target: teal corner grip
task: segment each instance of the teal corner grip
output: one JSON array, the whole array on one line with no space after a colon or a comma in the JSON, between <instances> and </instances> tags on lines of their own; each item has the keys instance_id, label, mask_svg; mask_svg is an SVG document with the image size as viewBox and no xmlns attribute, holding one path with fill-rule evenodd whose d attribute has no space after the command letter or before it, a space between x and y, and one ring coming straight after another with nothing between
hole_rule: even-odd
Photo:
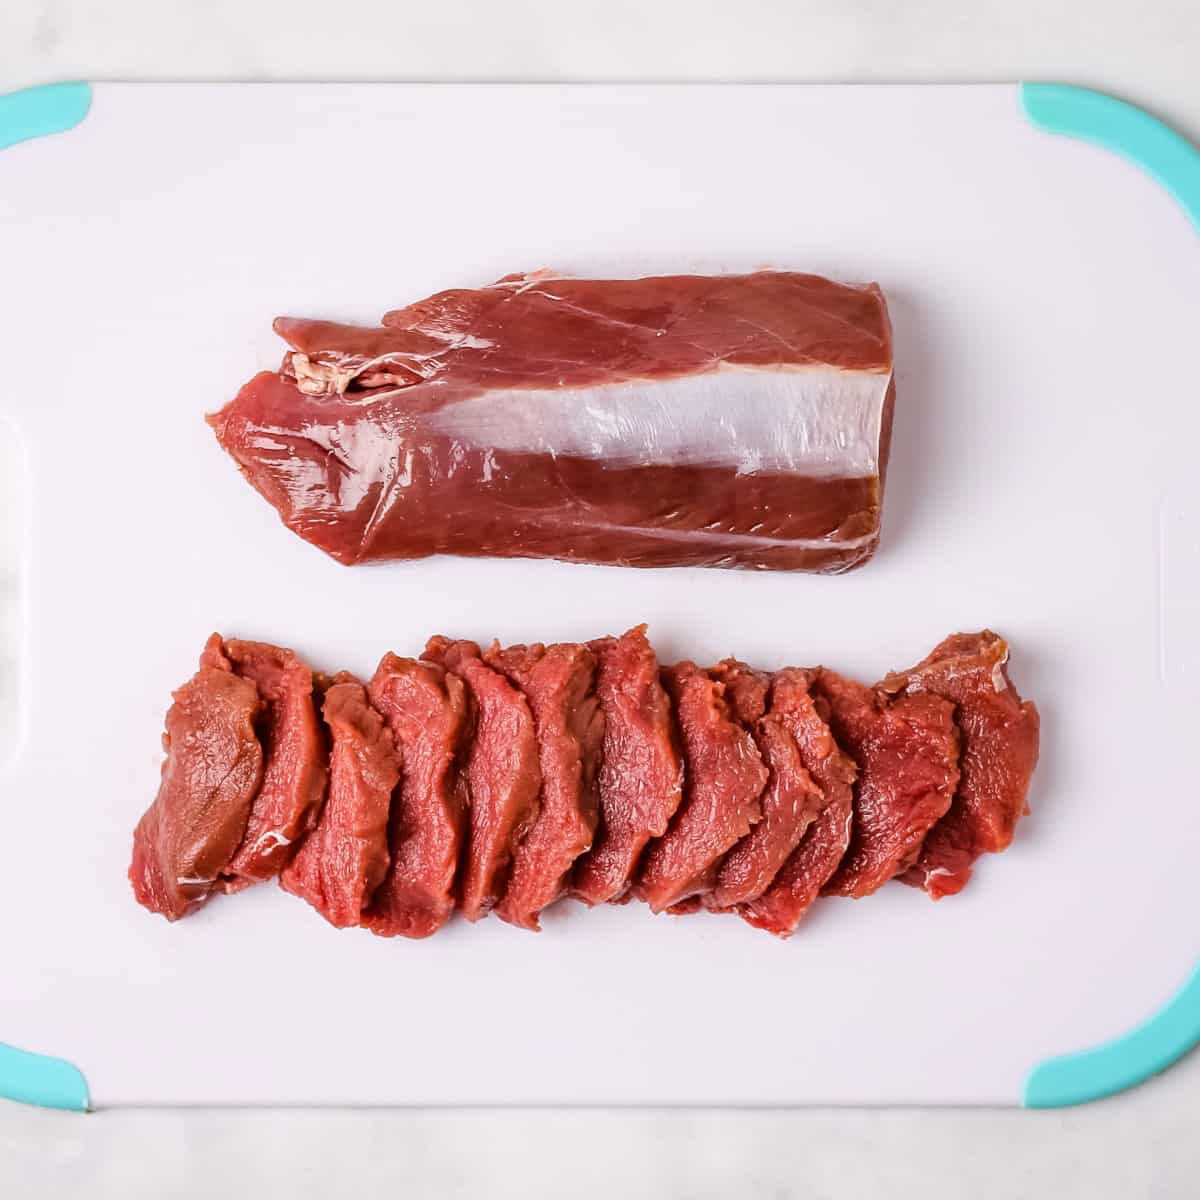
<instances>
[{"instance_id":1,"label":"teal corner grip","mask_svg":"<svg viewBox=\"0 0 1200 1200\"><path fill-rule=\"evenodd\" d=\"M0 1097L28 1104L71 1111L86 1112L89 1108L89 1094L85 1078L78 1068L64 1060L23 1051L0 1043Z\"/></svg>"},{"instance_id":2,"label":"teal corner grip","mask_svg":"<svg viewBox=\"0 0 1200 1200\"><path fill-rule=\"evenodd\" d=\"M83 82L70 82L39 86L0 95L0 150L21 142L70 130L82 122L89 110L92 98L92 86Z\"/></svg>"},{"instance_id":3,"label":"teal corner grip","mask_svg":"<svg viewBox=\"0 0 1200 1200\"><path fill-rule=\"evenodd\" d=\"M1024 1106L1030 1108L1055 1108L1091 1102L1133 1087L1171 1066L1200 1042L1200 967L1196 968L1188 982L1159 1012L1127 1034L1095 1048L1046 1060L1035 1067L1026 1080L1023 1097Z\"/></svg>"},{"instance_id":4,"label":"teal corner grip","mask_svg":"<svg viewBox=\"0 0 1200 1200\"><path fill-rule=\"evenodd\" d=\"M1194 226L1200 231L1200 150L1171 128L1138 107L1102 93L1068 85L1048 83L1024 83L1020 85L1021 104L1026 115L1035 126L1045 131L1070 136L1104 147L1139 166L1170 192L1189 216Z\"/></svg>"}]
</instances>

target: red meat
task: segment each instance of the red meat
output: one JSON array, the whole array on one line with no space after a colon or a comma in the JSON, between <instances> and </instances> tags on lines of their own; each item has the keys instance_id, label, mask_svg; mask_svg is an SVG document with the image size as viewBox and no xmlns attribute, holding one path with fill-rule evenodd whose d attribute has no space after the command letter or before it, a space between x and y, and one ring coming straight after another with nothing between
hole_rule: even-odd
<instances>
[{"instance_id":1,"label":"red meat","mask_svg":"<svg viewBox=\"0 0 1200 1200\"><path fill-rule=\"evenodd\" d=\"M890 674L880 686L890 694L908 698L931 694L952 702L962 735L961 778L950 810L930 832L915 864L902 877L902 881L925 889L934 900L961 890L969 880L974 862L981 854L1000 851L1010 846L1017 820L1028 811L1026 797L1039 752L1040 718L1034 703L1022 701L1007 674L1008 646L997 634L986 630L981 633L951 635L914 669Z\"/></svg>"},{"instance_id":2,"label":"red meat","mask_svg":"<svg viewBox=\"0 0 1200 1200\"><path fill-rule=\"evenodd\" d=\"M222 873L222 889L230 892L277 875L315 824L325 795L327 751L313 701L312 670L290 650L256 642L223 639L215 633L208 641L201 661L215 667L227 662L234 673L254 684L264 704L259 726L266 754L262 785L252 806L243 842Z\"/></svg>"},{"instance_id":3,"label":"red meat","mask_svg":"<svg viewBox=\"0 0 1200 1200\"><path fill-rule=\"evenodd\" d=\"M821 668L814 682L814 688L829 704L831 728L840 746L856 761L859 771L854 800L854 814L849 848L837 871L822 890L826 894L859 897L868 895L913 864L927 833L948 811L958 782L959 737L950 703L932 695L903 696L890 703L886 695Z\"/></svg>"},{"instance_id":4,"label":"red meat","mask_svg":"<svg viewBox=\"0 0 1200 1200\"><path fill-rule=\"evenodd\" d=\"M788 726L795 738L801 761L824 796L821 809L768 888L754 900L740 906L737 911L748 923L783 937L790 936L842 860L850 843L853 808L853 785L858 775L854 762L839 747L828 724L829 705L812 687L816 672L790 668L776 674L774 691L788 694Z\"/></svg>"},{"instance_id":5,"label":"red meat","mask_svg":"<svg viewBox=\"0 0 1200 1200\"><path fill-rule=\"evenodd\" d=\"M503 675L482 661L478 645L467 641L453 641L439 636L429 640L423 657L460 677L466 683L476 709L475 736L464 764L470 799L470 826L460 879L460 904L463 914L472 922L488 914L500 898L509 879L514 851L538 819L541 781L535 725L526 699Z\"/></svg>"},{"instance_id":6,"label":"red meat","mask_svg":"<svg viewBox=\"0 0 1200 1200\"><path fill-rule=\"evenodd\" d=\"M600 817L592 847L576 864L571 883L572 894L590 904L622 900L626 895L644 847L653 838L662 837L682 798L683 764L675 740L670 703L662 686L657 658L645 635L645 626L638 626L617 638L607 637L589 643L598 663L596 689L605 720L602 756L598 779Z\"/></svg>"},{"instance_id":7,"label":"red meat","mask_svg":"<svg viewBox=\"0 0 1200 1200\"><path fill-rule=\"evenodd\" d=\"M515 850L510 878L495 913L505 920L528 929L538 930L538 913L562 895L566 877L577 858L591 847L597 822L596 769L605 723L594 692L595 658L586 646L568 643L548 647L538 644L501 649L495 644L484 658L523 692L530 706L536 730L542 784L539 816Z\"/></svg>"},{"instance_id":8,"label":"red meat","mask_svg":"<svg viewBox=\"0 0 1200 1200\"><path fill-rule=\"evenodd\" d=\"M255 684L234 674L227 663L209 665L203 661L194 677L176 691L166 717L163 744L166 755L157 796L136 827L129 877L138 903L174 922L203 904L242 841L253 801L262 781L263 752L254 726L262 705Z\"/></svg>"},{"instance_id":9,"label":"red meat","mask_svg":"<svg viewBox=\"0 0 1200 1200\"><path fill-rule=\"evenodd\" d=\"M745 275L589 280L538 275L508 277L488 287L444 292L385 316L382 327L356 327L315 320L279 319L274 328L292 346L279 371L256 375L211 422L220 443L291 530L345 564L437 554L547 557L628 565L707 565L837 572L867 561L877 545L893 403L891 331L883 296L875 285L851 286L793 272L765 271Z\"/></svg>"},{"instance_id":10,"label":"red meat","mask_svg":"<svg viewBox=\"0 0 1200 1200\"><path fill-rule=\"evenodd\" d=\"M384 657L368 687L371 701L388 723L402 758L402 785L393 800L389 836L391 865L362 921L364 925L382 936L427 937L448 921L455 904L457 871L467 827L468 801L466 781L460 769L474 718L464 681L435 664L389 654Z\"/></svg>"},{"instance_id":11,"label":"red meat","mask_svg":"<svg viewBox=\"0 0 1200 1200\"><path fill-rule=\"evenodd\" d=\"M381 717L370 704L364 686L346 671L335 676L325 693L322 712L331 735L329 795L318 824L280 876L283 889L306 900L336 928L360 925L362 913L388 869L387 826L391 799L400 777L400 764L391 733Z\"/></svg>"},{"instance_id":12,"label":"red meat","mask_svg":"<svg viewBox=\"0 0 1200 1200\"><path fill-rule=\"evenodd\" d=\"M658 913L704 892L714 882L713 869L728 850L749 832L762 816L761 796L769 777L753 738L735 721L725 698L723 686L694 664L686 661L663 671L663 682L672 700L682 738L686 770L683 800L664 835L647 848L637 886L638 894Z\"/></svg>"},{"instance_id":13,"label":"red meat","mask_svg":"<svg viewBox=\"0 0 1200 1200\"><path fill-rule=\"evenodd\" d=\"M762 798L763 816L757 825L728 853L720 865L713 890L704 898L705 906L718 911L758 898L770 885L825 805L825 794L805 767L800 742L815 715L805 673L788 669L773 678L734 660L725 660L709 673L726 687L726 694L739 721L752 733L770 773Z\"/></svg>"}]
</instances>

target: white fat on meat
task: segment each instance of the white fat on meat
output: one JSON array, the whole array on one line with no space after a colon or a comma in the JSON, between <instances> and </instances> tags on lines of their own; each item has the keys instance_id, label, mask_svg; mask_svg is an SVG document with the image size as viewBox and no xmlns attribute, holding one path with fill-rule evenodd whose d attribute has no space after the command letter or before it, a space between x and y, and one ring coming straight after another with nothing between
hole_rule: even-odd
<instances>
[{"instance_id":1,"label":"white fat on meat","mask_svg":"<svg viewBox=\"0 0 1200 1200\"><path fill-rule=\"evenodd\" d=\"M498 390L446 405L425 418L431 428L466 445L506 451L587 458L625 465L652 464L734 466L739 473L792 472L827 478L868 478L878 475L883 411L891 376L889 372L841 369L827 365L757 368L722 365L712 372L666 380L635 380L585 388Z\"/></svg>"},{"instance_id":2,"label":"white fat on meat","mask_svg":"<svg viewBox=\"0 0 1200 1200\"><path fill-rule=\"evenodd\" d=\"M251 848L254 854L266 850L273 850L280 847L285 847L291 844L291 840L278 830L268 830L259 836Z\"/></svg>"}]
</instances>

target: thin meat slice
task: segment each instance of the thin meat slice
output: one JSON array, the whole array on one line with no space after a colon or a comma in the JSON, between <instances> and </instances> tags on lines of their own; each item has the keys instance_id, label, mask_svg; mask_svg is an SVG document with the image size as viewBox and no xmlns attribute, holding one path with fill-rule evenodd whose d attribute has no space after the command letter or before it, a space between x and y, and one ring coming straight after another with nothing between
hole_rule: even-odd
<instances>
[{"instance_id":1,"label":"thin meat slice","mask_svg":"<svg viewBox=\"0 0 1200 1200\"><path fill-rule=\"evenodd\" d=\"M262 643L232 639L224 641L215 633L206 645L202 661L215 665L228 662L234 673L254 683L264 703L259 725L266 756L262 785L252 807L243 842L223 872L222 890L235 891L278 874L316 823L325 794L327 779L325 742L313 701L313 677L311 669L291 650Z\"/></svg>"},{"instance_id":2,"label":"thin meat slice","mask_svg":"<svg viewBox=\"0 0 1200 1200\"><path fill-rule=\"evenodd\" d=\"M839 868L822 890L827 894L855 897L867 896L912 865L929 830L947 813L959 780L959 737L952 704L934 695L901 696L892 703L885 694L821 668L814 682L815 689L829 704L831 727L839 744L856 762L859 772L854 799L854 815L849 848Z\"/></svg>"},{"instance_id":3,"label":"thin meat slice","mask_svg":"<svg viewBox=\"0 0 1200 1200\"><path fill-rule=\"evenodd\" d=\"M702 893L714 883L713 869L727 851L749 832L762 816L761 796L769 776L752 736L735 720L725 697L725 687L692 662L682 662L663 671L664 685L673 702L683 744L686 771L683 801L664 835L648 847L638 881L637 893L658 913Z\"/></svg>"},{"instance_id":4,"label":"thin meat slice","mask_svg":"<svg viewBox=\"0 0 1200 1200\"><path fill-rule=\"evenodd\" d=\"M788 724L806 769L823 794L822 808L766 890L755 899L738 907L737 912L750 924L785 938L792 934L842 860L850 844L853 810L853 785L858 775L854 761L840 749L828 724L829 706L813 689L816 672L789 667L775 676L774 690L787 693Z\"/></svg>"},{"instance_id":5,"label":"thin meat slice","mask_svg":"<svg viewBox=\"0 0 1200 1200\"><path fill-rule=\"evenodd\" d=\"M538 818L541 781L535 725L526 698L500 673L482 661L478 644L436 636L428 642L423 657L463 679L471 695L476 713L475 736L467 755L464 772L470 797L470 819L468 839L461 870L459 903L464 916L473 922L488 914L499 900L508 882L514 852Z\"/></svg>"},{"instance_id":6,"label":"thin meat slice","mask_svg":"<svg viewBox=\"0 0 1200 1200\"><path fill-rule=\"evenodd\" d=\"M252 804L263 779L263 752L254 726L262 705L255 684L234 674L227 663L208 664L206 656L194 677L173 693L173 702L166 716L163 746L166 754L157 796L136 827L129 877L139 904L174 921L187 915L206 900L243 838Z\"/></svg>"},{"instance_id":7,"label":"thin meat slice","mask_svg":"<svg viewBox=\"0 0 1200 1200\"><path fill-rule=\"evenodd\" d=\"M973 863L981 854L1001 851L1010 845L1018 819L1027 812L1027 793L1039 752L1040 720L1035 704L1022 700L1007 674L1008 646L999 635L987 630L977 634L957 634L947 638L922 662L910 670L890 674L880 686L890 694L907 697L932 694L952 702L962 735L961 779L948 814L929 832L916 863L901 877L903 882L923 888L934 899L959 892L970 879Z\"/></svg>"},{"instance_id":8,"label":"thin meat slice","mask_svg":"<svg viewBox=\"0 0 1200 1200\"><path fill-rule=\"evenodd\" d=\"M279 370L260 372L210 421L221 446L290 530L345 564L440 554L544 557L632 566L697 565L839 572L866 562L877 547L894 401L892 335L884 297L875 284L849 285L797 272L764 270L742 275L681 275L634 279L574 279L548 272L508 276L486 287L442 292L387 314L376 327L282 317L273 326L289 347Z\"/></svg>"},{"instance_id":9,"label":"thin meat slice","mask_svg":"<svg viewBox=\"0 0 1200 1200\"><path fill-rule=\"evenodd\" d=\"M716 911L754 900L767 889L825 805L825 795L804 764L797 733L803 736L807 724L815 714L806 678L801 672L783 671L773 678L734 660L725 660L709 673L726 686L726 694L739 721L752 733L768 770L768 782L762 798L763 818L725 857L718 870L715 886L705 897L705 906Z\"/></svg>"},{"instance_id":10,"label":"thin meat slice","mask_svg":"<svg viewBox=\"0 0 1200 1200\"><path fill-rule=\"evenodd\" d=\"M370 703L364 686L351 674L343 672L335 676L325 693L322 712L331 737L329 792L319 822L279 877L283 889L305 900L335 927L355 926L388 868L387 828L390 802L400 776L399 758L389 729Z\"/></svg>"},{"instance_id":11,"label":"thin meat slice","mask_svg":"<svg viewBox=\"0 0 1200 1200\"><path fill-rule=\"evenodd\" d=\"M594 692L595 657L585 645L567 643L548 646L538 644L491 648L485 656L487 663L502 674L525 695L532 712L537 738L542 785L539 816L515 850L510 878L495 913L509 923L537 931L539 912L561 896L570 867L591 847L597 822L596 769L605 723Z\"/></svg>"},{"instance_id":12,"label":"thin meat slice","mask_svg":"<svg viewBox=\"0 0 1200 1200\"><path fill-rule=\"evenodd\" d=\"M390 867L361 923L381 936L427 937L445 924L454 909L456 876L467 829L468 801L466 781L460 769L474 718L464 682L437 664L385 654L368 686L371 701L389 725L402 759L402 783L392 803L389 833Z\"/></svg>"},{"instance_id":13,"label":"thin meat slice","mask_svg":"<svg viewBox=\"0 0 1200 1200\"><path fill-rule=\"evenodd\" d=\"M659 664L642 625L628 631L618 638L606 637L588 643L597 660L596 691L605 720L602 756L598 777L600 815L592 847L577 863L571 879L571 893L591 905L625 899L643 850L650 841L663 835L682 798L683 766L674 731L670 702L661 684Z\"/></svg>"}]
</instances>

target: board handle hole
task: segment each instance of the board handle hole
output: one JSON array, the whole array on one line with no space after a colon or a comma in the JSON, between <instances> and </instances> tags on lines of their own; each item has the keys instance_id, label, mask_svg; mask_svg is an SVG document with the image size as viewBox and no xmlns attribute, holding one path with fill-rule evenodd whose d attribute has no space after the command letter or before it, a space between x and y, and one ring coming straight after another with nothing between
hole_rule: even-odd
<instances>
[{"instance_id":1,"label":"board handle hole","mask_svg":"<svg viewBox=\"0 0 1200 1200\"><path fill-rule=\"evenodd\" d=\"M1159 564L1159 654L1160 679L1164 685L1193 695L1200 695L1200 640L1197 636L1196 615L1197 586L1200 581L1200 491L1190 496L1172 494L1162 499L1159 506L1158 550Z\"/></svg>"},{"instance_id":2,"label":"board handle hole","mask_svg":"<svg viewBox=\"0 0 1200 1200\"><path fill-rule=\"evenodd\" d=\"M0 770L9 767L19 754L24 731L26 647L28 564L29 475L25 447L14 426L0 412Z\"/></svg>"}]
</instances>

